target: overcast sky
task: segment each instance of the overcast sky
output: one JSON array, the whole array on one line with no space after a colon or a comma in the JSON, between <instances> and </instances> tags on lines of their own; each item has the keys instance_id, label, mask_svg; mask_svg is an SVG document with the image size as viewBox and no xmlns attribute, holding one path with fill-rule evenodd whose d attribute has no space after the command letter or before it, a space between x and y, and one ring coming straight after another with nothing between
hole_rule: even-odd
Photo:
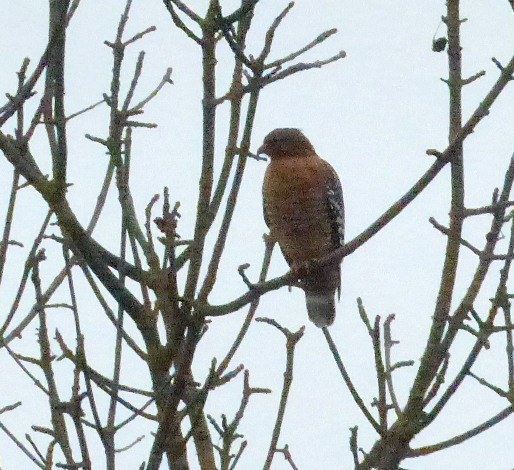
<instances>
[{"instance_id":1,"label":"overcast sky","mask_svg":"<svg viewBox=\"0 0 514 470\"><path fill-rule=\"evenodd\" d=\"M277 33L271 59L277 59L304 46L323 31L336 27L340 32L302 58L303 62L326 58L344 49L348 57L325 67L297 74L263 89L251 142L254 152L266 134L276 127L300 127L311 141L319 154L331 163L340 176L344 190L348 240L357 235L399 198L432 163L426 148L442 150L447 146L448 92L440 77L447 77L447 54L431 51L432 37L446 34L441 21L446 2L299 0ZM445 169L422 195L390 225L344 261L342 295L332 333L363 400L369 405L377 393L369 337L357 314L356 297L361 297L371 318L396 313L393 337L401 342L393 351L395 361L413 359L416 367L396 372L397 393L403 404L427 339L444 256L445 238L427 222L430 216L446 226L449 208L449 169ZM153 89L169 66L173 67L173 80L147 108L142 120L158 123L158 129L135 129L132 162L132 192L141 221L150 198L168 185L172 199L182 202L179 231L184 239L192 237L201 151L201 49L175 28L160 0L134 0L126 38L154 24L158 30L132 46L125 61L125 88L129 85L138 51L146 50L144 71L137 94L140 99ZM306 324L306 333L297 346L294 381L279 445L288 444L299 469L350 469L349 427L359 425L359 445L368 451L377 437L355 406L336 369L321 332L308 321L302 291L283 289L264 296L257 315L271 317L293 331ZM113 40L125 0L83 0L68 30L66 104L68 115L97 101L109 91L112 57L103 40ZM272 388L272 395L253 396L240 430L249 441L239 468L252 470L262 468L277 410L285 358L284 336L267 325L255 324L233 362L249 368L251 386ZM491 56L506 64L514 50L514 14L507 0L462 1L463 72L464 78L483 70L487 75L464 89L463 115L466 120L499 76ZM493 188L500 186L513 149L514 83L508 87L465 145L466 206L475 207L490 204ZM266 232L261 206L261 185L266 163L249 160L218 284L209 300L214 304L227 302L246 290L236 270L240 264L250 262L249 277L257 279L263 252L262 234ZM69 200L84 225L89 220L108 160L102 147L85 139L85 133L104 138L108 133L107 107L95 109L70 123ZM34 67L47 43L47 2L20 0L2 6L0 91L15 94L16 73L24 57L30 57ZM471 470L506 470L514 468L513 417L463 445L421 459L404 462L403 467L418 470L464 468ZM471 428L505 408L508 403L469 379L431 428L413 440L413 447L435 443ZM21 398L25 406L1 417L21 439L32 423L43 424L47 416L43 397L33 398L35 387L1 351L0 408ZM212 358L225 355L247 311L214 320L195 361L196 379L204 379ZM82 312L88 350L100 370L110 373L112 331L84 290ZM12 254L10 271L17 274L46 209L30 188L20 196L22 206L12 236L26 245ZM473 370L505 388L506 376L503 338L493 339L492 348L484 353ZM247 50L258 55L267 26L288 2L274 0L260 0ZM209 396L208 413L232 415L240 402L241 378ZM116 196L113 192L95 237L116 251L118 213ZM3 435L0 439L1 469L28 468L29 462ZM149 454L150 436L119 457L119 468L135 468ZM463 250L455 298L458 302L476 267L476 257ZM228 47L221 45L218 66L218 95L226 93L231 71ZM135 359L123 370L123 381L148 387L147 368ZM480 247L491 219L483 217L466 223L465 237ZM218 170L223 157L227 128L227 103L219 109L216 156ZM475 306L479 314L487 311L498 277L495 265ZM51 167L43 131L32 143L32 152L46 173ZM455 372L472 343L464 332L454 351L449 373ZM8 310L18 276L13 274L0 289L0 311ZM44 247L56 256L55 269L48 260L43 278L47 285L60 268L58 247L49 240ZM32 351L35 325L13 347L19 352ZM271 267L271 276L283 275L288 267L277 249ZM11 167L0 158L0 183L4 189L10 186ZM151 429L127 429L127 441L117 443L120 448ZM0 191L0 217L5 217L8 189ZM186 3L203 16L206 2L197 0ZM279 453L273 463L273 470L290 469ZM53 328L62 323L65 312L53 316ZM239 2L223 1L224 11L231 11ZM37 401L37 413L26 412Z\"/></svg>"}]
</instances>

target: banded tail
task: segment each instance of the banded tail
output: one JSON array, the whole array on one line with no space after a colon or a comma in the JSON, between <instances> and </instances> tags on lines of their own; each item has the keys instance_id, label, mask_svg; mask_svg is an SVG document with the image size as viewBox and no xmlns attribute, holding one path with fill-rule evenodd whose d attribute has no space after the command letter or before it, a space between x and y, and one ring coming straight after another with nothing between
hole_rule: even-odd
<instances>
[{"instance_id":1,"label":"banded tail","mask_svg":"<svg viewBox=\"0 0 514 470\"><path fill-rule=\"evenodd\" d=\"M329 326L334 322L335 316L335 292L305 292L307 310L309 318L316 326L320 328Z\"/></svg>"}]
</instances>

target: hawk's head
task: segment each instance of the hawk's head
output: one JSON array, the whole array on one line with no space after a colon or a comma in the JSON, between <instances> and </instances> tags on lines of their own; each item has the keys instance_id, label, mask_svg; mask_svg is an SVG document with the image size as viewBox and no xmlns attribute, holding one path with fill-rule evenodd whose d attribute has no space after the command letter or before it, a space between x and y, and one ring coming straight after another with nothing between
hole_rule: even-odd
<instances>
[{"instance_id":1,"label":"hawk's head","mask_svg":"<svg viewBox=\"0 0 514 470\"><path fill-rule=\"evenodd\" d=\"M257 151L257 155L265 154L272 158L277 158L295 156L307 156L315 154L315 150L310 142L300 130L296 128L277 128L270 132L265 138L263 143Z\"/></svg>"}]
</instances>

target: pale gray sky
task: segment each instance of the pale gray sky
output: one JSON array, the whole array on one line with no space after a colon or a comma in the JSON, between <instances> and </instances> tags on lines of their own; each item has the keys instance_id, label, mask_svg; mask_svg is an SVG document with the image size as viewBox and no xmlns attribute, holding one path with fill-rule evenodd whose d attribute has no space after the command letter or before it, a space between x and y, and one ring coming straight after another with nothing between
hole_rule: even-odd
<instances>
[{"instance_id":1,"label":"pale gray sky","mask_svg":"<svg viewBox=\"0 0 514 470\"><path fill-rule=\"evenodd\" d=\"M279 58L307 44L323 31L336 26L340 32L301 59L305 61L326 58L344 49L348 57L324 68L300 73L263 89L251 146L255 150L269 131L276 127L299 127L338 172L344 189L349 240L369 225L413 184L433 161L424 151L428 148L444 149L447 143L448 88L439 78L447 76L447 54L431 52L431 42L446 8L444 2L299 0L277 34L271 58ZM444 255L445 238L427 222L431 216L446 225L449 206L449 172L447 168L402 215L343 262L343 289L332 334L364 401L369 404L377 394L370 341L357 313L356 298L361 296L370 316L396 314L393 337L402 342L393 350L395 360L419 359L426 341ZM129 85L138 51L146 50L144 73L137 94L142 98L158 83L168 65L173 67L173 82L147 108L142 120L159 123L159 128L134 130L132 192L141 220L151 196L169 185L172 200L181 201L180 232L184 238L191 238L200 161L201 88L199 48L174 27L160 0L134 0L126 37L155 24L158 30L132 46L125 62L125 87ZM264 296L257 315L272 317L293 331L306 324L306 333L297 347L294 382L279 445L288 444L299 469L350 469L349 427L359 425L359 445L368 451L377 436L356 408L337 371L322 334L307 319L302 291L283 289ZM69 114L99 100L109 90L112 56L103 41L113 39L125 1L83 0L68 31L66 105ZM240 430L250 442L239 465L243 469L262 469L279 400L285 357L284 336L267 325L254 323L234 362L250 369L250 385L273 388L273 395L253 396ZM499 75L491 57L507 63L514 50L514 14L506 0L462 1L462 15L469 20L462 25L463 71L465 77L484 69L487 75L464 89L463 115L466 120ZM511 84L494 105L491 113L466 142L466 205L473 207L489 204L493 189L501 184L513 148L514 88ZM262 234L267 231L261 214L261 185L266 163L249 160L221 272L223 277L210 299L212 303L225 303L246 290L236 270L241 263L250 263L249 276L256 280L263 252ZM84 139L85 132L102 138L107 134L107 107L94 110L70 123L69 200L85 224L90 216L107 160L103 147ZM27 55L35 65L46 45L46 1L3 2L0 41L2 64L0 91L14 93L18 67ZM463 445L402 465L415 470L462 468L470 470L505 470L513 468L512 418ZM472 428L508 405L469 378L436 423L414 440L413 446L431 444ZM33 422L43 424L48 415L43 396L33 397L35 388L2 350L0 364L4 377L0 384L0 408L21 398L25 406L1 417L20 438ZM199 350L194 369L199 380L205 377L212 357L223 358L247 311L214 320ZM87 350L106 374L111 368L111 329L96 307L87 308L87 288L80 292ZM23 259L46 208L29 188L21 195L24 209L14 227L13 238L25 243L25 250L12 250L13 274ZM474 371L505 387L506 376L503 338L493 339L492 349L484 352ZM287 2L260 0L247 52L260 52L264 31ZM211 394L206 408L211 415L232 415L239 403L241 379ZM118 211L114 192L95 237L116 251ZM29 468L29 461L4 437L0 438L1 469ZM136 468L149 452L150 436L119 457L119 468ZM463 249L456 294L458 301L476 266L476 258ZM148 386L146 366L130 357L122 380ZM222 43L218 66L219 94L225 93L231 70L228 47ZM486 216L466 223L465 237L481 247L489 220ZM10 165L0 158L0 217L4 217L10 181ZM499 272L493 268L475 307L482 314L488 307ZM219 169L227 127L227 103L219 111L216 155ZM472 344L464 332L453 353L449 374L454 373ZM51 169L43 132L32 144L32 151L43 168ZM397 392L402 402L406 397L416 368L396 373ZM35 325L13 347L19 352L30 352ZM288 269L279 252L275 251L270 275L281 275ZM13 299L7 283L0 292L0 309L5 313ZM61 265L48 260L43 281L49 283ZM125 444L152 429L128 428ZM285 470L291 467L277 454L272 469ZM187 5L203 14L206 1L194 0ZM44 247L59 260L59 248L49 240ZM53 328L61 324L66 312L53 313ZM228 12L239 2L227 1L221 3ZM437 35L446 34L441 24Z\"/></svg>"}]
</instances>

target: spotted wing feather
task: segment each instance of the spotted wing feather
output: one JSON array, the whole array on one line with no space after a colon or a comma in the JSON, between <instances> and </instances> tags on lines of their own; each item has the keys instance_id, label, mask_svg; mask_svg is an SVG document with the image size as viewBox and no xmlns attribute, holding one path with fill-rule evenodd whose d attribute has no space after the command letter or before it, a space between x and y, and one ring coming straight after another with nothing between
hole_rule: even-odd
<instances>
[{"instance_id":1,"label":"spotted wing feather","mask_svg":"<svg viewBox=\"0 0 514 470\"><path fill-rule=\"evenodd\" d=\"M327 186L326 190L328 210L332 228L332 238L334 249L344 246L345 232L345 216L343 195L342 186L337 174L331 165L325 161L328 172ZM340 273L339 271L338 298L340 297L341 286Z\"/></svg>"}]
</instances>

